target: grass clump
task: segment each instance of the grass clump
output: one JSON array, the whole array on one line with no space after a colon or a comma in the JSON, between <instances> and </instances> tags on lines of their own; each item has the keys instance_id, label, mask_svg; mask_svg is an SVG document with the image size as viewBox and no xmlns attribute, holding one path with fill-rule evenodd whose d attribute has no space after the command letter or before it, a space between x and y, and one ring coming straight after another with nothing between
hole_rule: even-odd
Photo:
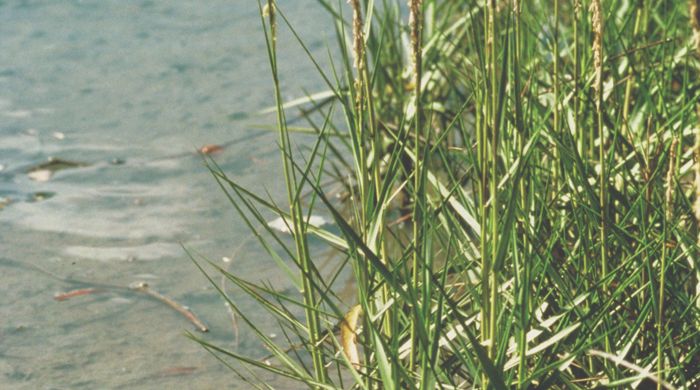
<instances>
[{"instance_id":1,"label":"grass clump","mask_svg":"<svg viewBox=\"0 0 700 390\"><path fill-rule=\"evenodd\" d=\"M250 283L220 268L222 274L276 318L287 342L275 343L226 296L227 301L273 354L267 363L198 340L250 383L263 389L267 384L254 380L257 370L266 370L314 388L592 388L596 387L691 388L700 387L698 225L692 206L697 197L694 182L698 60L695 51L696 5L673 1L591 0L587 5L580 1L442 1L438 0L318 2L328 10L336 31L338 55L325 70L299 40L327 87L322 103L310 96L304 112L315 139L301 152L294 145L281 97L276 51L277 23L288 23L283 12L271 0L260 6L275 90L277 121L288 208L242 187L212 163L211 171L239 213L280 266L292 268L299 295L285 295L269 286ZM321 271L310 250L311 235L334 249L341 265L332 272ZM292 240L267 227L262 213L270 211L287 220ZM338 297L338 279L351 273L355 288L352 301ZM321 211L334 217L336 228L326 229L308 223L311 215ZM330 198L325 183L329 180L345 184L346 201ZM246 375L228 356L255 368ZM279 244L286 259L270 248ZM269 235L258 234L258 223Z\"/></svg>"}]
</instances>

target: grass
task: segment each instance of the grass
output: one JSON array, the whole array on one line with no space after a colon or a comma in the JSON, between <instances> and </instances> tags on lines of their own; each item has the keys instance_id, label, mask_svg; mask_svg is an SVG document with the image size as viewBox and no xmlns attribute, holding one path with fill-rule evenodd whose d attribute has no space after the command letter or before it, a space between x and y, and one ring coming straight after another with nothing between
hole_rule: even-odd
<instances>
[{"instance_id":1,"label":"grass","mask_svg":"<svg viewBox=\"0 0 700 390\"><path fill-rule=\"evenodd\" d=\"M256 389L271 386L257 377L264 370L312 388L486 388L498 389L626 387L635 388L697 388L700 384L700 290L698 222L693 213L695 146L698 60L688 5L678 1L591 0L589 9L578 1L414 1L317 1L327 10L337 38L328 69L320 66L285 17L284 11L269 1L260 7L275 93L278 135L288 204L279 207L269 195L256 194L241 186L211 161L210 170L241 217L279 266L292 268L299 294L283 294L267 284L254 284L210 264L278 321L285 342L273 340L221 290L223 297L272 354L267 363L193 337ZM287 24L328 89L308 97L303 113L309 125L288 127L277 67L276 34L278 23ZM340 265L332 272L322 271L310 248L311 236L334 250ZM265 216L272 213L288 221L291 238L267 226ZM341 274L354 278L354 301L337 296ZM336 226L327 229L308 224L311 214L332 215ZM330 197L326 183L344 183L345 202ZM292 140L303 136L304 149ZM281 246L282 256L271 248Z\"/></svg>"}]
</instances>

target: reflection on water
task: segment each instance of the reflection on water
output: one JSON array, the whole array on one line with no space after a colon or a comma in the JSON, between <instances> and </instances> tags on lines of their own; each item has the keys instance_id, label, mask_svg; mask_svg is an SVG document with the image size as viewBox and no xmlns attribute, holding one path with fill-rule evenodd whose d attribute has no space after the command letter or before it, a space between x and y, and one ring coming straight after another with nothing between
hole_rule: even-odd
<instances>
[{"instance_id":1,"label":"reflection on water","mask_svg":"<svg viewBox=\"0 0 700 390\"><path fill-rule=\"evenodd\" d=\"M209 341L234 347L230 323L220 298L184 254L183 245L216 260L229 255L248 235L195 152L202 145L226 145L214 158L230 174L244 184L267 188L272 195L284 194L275 169L278 165L274 134L251 130L250 124L267 122L271 118L246 115L272 103L264 44L255 1L217 0L204 3L189 1L0 1L0 164L0 384L2 388L244 388L229 371L182 334L193 329L189 323L162 303L117 289L56 302L53 293L77 288L58 279L68 277L123 286L145 279L159 291L190 307L210 325ZM302 88L317 90L321 85L297 45L281 35L282 73L295 76L282 79L289 98L298 96ZM327 18L313 0L279 2L307 42L325 57L319 27ZM230 266L239 276L276 278L283 289L284 275L271 262L253 261L263 255L254 245L246 245L246 253L235 258ZM242 337L238 350L260 355L260 345L252 337ZM254 312L254 303L242 301L243 308ZM38 271L36 266L57 276Z\"/></svg>"}]
</instances>

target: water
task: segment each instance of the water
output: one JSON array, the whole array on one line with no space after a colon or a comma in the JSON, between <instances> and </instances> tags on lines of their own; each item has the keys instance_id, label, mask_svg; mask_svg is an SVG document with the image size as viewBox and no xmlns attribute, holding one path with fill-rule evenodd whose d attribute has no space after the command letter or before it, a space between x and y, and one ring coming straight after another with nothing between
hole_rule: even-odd
<instances>
[{"instance_id":1,"label":"water","mask_svg":"<svg viewBox=\"0 0 700 390\"><path fill-rule=\"evenodd\" d=\"M198 345L183 336L185 330L195 331L185 319L161 303L133 293L112 291L57 302L54 293L78 288L36 270L36 266L62 276L126 286L137 280L147 281L155 289L193 309L213 330L204 339L247 353L260 354L260 345L242 329L241 342L234 346L230 322L218 295L190 262L181 244L219 262L250 235L193 151L204 144L230 144L214 159L242 184L266 189L283 200L275 134L251 129L251 123L269 123L273 118L246 115L272 104L272 90L256 1L237 0L187 1L24 1L0 1L0 292L0 385L3 389L116 388L248 388ZM283 86L289 98L300 96L302 87L314 92L322 85L298 46L283 29L280 39ZM322 30L328 18L313 0L279 2L313 51L325 58ZM252 242L234 259L231 268L240 276L255 279L263 275L285 289L284 277ZM35 181L26 173L52 157L81 164ZM256 312L253 302L242 301L245 310Z\"/></svg>"}]
</instances>

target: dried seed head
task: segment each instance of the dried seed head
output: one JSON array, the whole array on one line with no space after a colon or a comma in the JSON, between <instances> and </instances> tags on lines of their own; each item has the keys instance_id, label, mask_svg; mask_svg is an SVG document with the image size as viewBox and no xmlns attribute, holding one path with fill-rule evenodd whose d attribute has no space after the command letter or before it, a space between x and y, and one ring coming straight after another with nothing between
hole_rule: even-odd
<instances>
[{"instance_id":1,"label":"dried seed head","mask_svg":"<svg viewBox=\"0 0 700 390\"><path fill-rule=\"evenodd\" d=\"M594 36L592 49L594 58L595 78L594 88L598 94L602 93L601 89L602 83L603 53L603 18L601 0L592 0L590 7L592 27ZM597 99L597 105L600 105L600 99Z\"/></svg>"},{"instance_id":2,"label":"dried seed head","mask_svg":"<svg viewBox=\"0 0 700 390\"><path fill-rule=\"evenodd\" d=\"M693 40L697 51L700 53L700 0L690 0L689 5L689 10L691 25L693 29Z\"/></svg>"},{"instance_id":3,"label":"dried seed head","mask_svg":"<svg viewBox=\"0 0 700 390\"><path fill-rule=\"evenodd\" d=\"M276 42L276 28L275 7L274 0L268 0L266 4L262 7L262 16L268 18L270 26L271 36L273 46Z\"/></svg>"},{"instance_id":4,"label":"dried seed head","mask_svg":"<svg viewBox=\"0 0 700 390\"><path fill-rule=\"evenodd\" d=\"M700 30L700 0L690 0L689 4L690 8L690 17L693 28L696 31Z\"/></svg>"},{"instance_id":5,"label":"dried seed head","mask_svg":"<svg viewBox=\"0 0 700 390\"><path fill-rule=\"evenodd\" d=\"M665 202L666 216L667 222L671 220L673 216L673 198L675 186L675 169L676 151L678 143L678 138L673 138L670 148L669 153L669 157L668 170L666 176L666 183Z\"/></svg>"},{"instance_id":6,"label":"dried seed head","mask_svg":"<svg viewBox=\"0 0 700 390\"><path fill-rule=\"evenodd\" d=\"M362 74L364 70L364 38L362 26L363 25L361 9L361 5L359 0L348 0L353 12L353 49L354 67L356 68L357 74L355 81L355 88L357 92L356 101L359 106L362 101Z\"/></svg>"},{"instance_id":7,"label":"dried seed head","mask_svg":"<svg viewBox=\"0 0 700 390\"><path fill-rule=\"evenodd\" d=\"M419 86L419 80L418 80L421 63L421 46L420 37L422 24L421 15L421 6L422 0L408 0L409 12L409 26L411 34L410 36L411 44L411 58L414 76L413 81L414 85Z\"/></svg>"},{"instance_id":8,"label":"dried seed head","mask_svg":"<svg viewBox=\"0 0 700 390\"><path fill-rule=\"evenodd\" d=\"M358 0L348 0L353 12L353 45L354 65L358 72L362 69L363 63L363 44L364 40L362 28L362 17L360 1Z\"/></svg>"}]
</instances>

